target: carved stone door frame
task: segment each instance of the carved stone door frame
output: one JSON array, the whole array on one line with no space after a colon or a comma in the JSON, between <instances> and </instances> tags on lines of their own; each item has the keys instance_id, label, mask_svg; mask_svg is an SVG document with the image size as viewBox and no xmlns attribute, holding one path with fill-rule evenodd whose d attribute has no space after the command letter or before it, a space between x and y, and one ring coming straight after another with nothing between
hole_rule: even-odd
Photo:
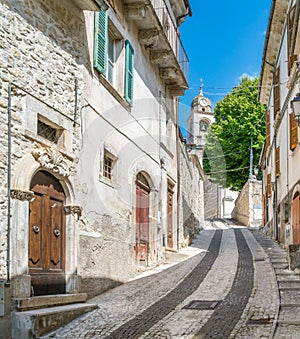
<instances>
[{"instance_id":1,"label":"carved stone door frame","mask_svg":"<svg viewBox=\"0 0 300 339\"><path fill-rule=\"evenodd\" d=\"M31 278L28 272L28 248L29 236L28 232L29 226L29 205L30 201L33 197L33 192L30 191L30 184L32 179L37 172L41 170L46 170L58 179L65 192L66 200L66 204L65 208L66 212L66 253L68 253L65 264L66 284L66 293L77 293L79 290L79 279L77 274L78 262L79 232L79 225L78 220L82 209L74 203L74 196L71 175L67 168L71 168L70 161L61 154L56 154L48 149L38 149L38 153L35 149L35 156L32 154L27 154L14 169L13 175L11 179L11 248L11 269L12 293L14 298L23 298L31 296ZM48 164L46 169L44 161Z\"/></svg>"}]
</instances>

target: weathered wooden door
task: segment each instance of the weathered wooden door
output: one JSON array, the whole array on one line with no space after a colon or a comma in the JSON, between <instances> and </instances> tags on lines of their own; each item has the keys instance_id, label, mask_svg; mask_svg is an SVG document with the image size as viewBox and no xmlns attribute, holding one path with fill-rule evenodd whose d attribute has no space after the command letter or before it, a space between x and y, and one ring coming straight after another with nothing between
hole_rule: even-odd
<instances>
[{"instance_id":1,"label":"weathered wooden door","mask_svg":"<svg viewBox=\"0 0 300 339\"><path fill-rule=\"evenodd\" d=\"M169 248L173 248L173 192L170 190L168 190L167 208L168 216L168 226L167 243L167 247Z\"/></svg>"},{"instance_id":2,"label":"weathered wooden door","mask_svg":"<svg viewBox=\"0 0 300 339\"><path fill-rule=\"evenodd\" d=\"M292 225L293 243L296 244L300 244L300 196L298 192L294 197L293 199L292 208Z\"/></svg>"},{"instance_id":3,"label":"weathered wooden door","mask_svg":"<svg viewBox=\"0 0 300 339\"><path fill-rule=\"evenodd\" d=\"M28 249L29 253L28 259L29 273L31 277L32 292L34 296L65 293L65 276L64 272L65 266L65 214L64 210L65 200L65 195L62 187L57 179L47 172L41 171L34 176L31 185L31 189L34 193L34 197L30 203L29 220L29 245Z\"/></svg>"},{"instance_id":4,"label":"weathered wooden door","mask_svg":"<svg viewBox=\"0 0 300 339\"><path fill-rule=\"evenodd\" d=\"M137 262L143 264L148 264L149 242L149 194L150 190L148 186L146 186L144 182L137 181L136 188L136 248L135 246Z\"/></svg>"}]
</instances>

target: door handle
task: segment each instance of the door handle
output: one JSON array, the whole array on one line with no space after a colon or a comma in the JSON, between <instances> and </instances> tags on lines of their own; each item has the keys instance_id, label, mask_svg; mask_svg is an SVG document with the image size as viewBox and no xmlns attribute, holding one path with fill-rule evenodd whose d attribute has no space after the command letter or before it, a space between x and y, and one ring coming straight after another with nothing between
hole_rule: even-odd
<instances>
[{"instance_id":1,"label":"door handle","mask_svg":"<svg viewBox=\"0 0 300 339\"><path fill-rule=\"evenodd\" d=\"M39 227L35 225L32 227L35 234L38 234L39 232Z\"/></svg>"},{"instance_id":2,"label":"door handle","mask_svg":"<svg viewBox=\"0 0 300 339\"><path fill-rule=\"evenodd\" d=\"M59 237L60 235L60 231L58 229L54 229L54 231L53 232L56 237Z\"/></svg>"}]
</instances>

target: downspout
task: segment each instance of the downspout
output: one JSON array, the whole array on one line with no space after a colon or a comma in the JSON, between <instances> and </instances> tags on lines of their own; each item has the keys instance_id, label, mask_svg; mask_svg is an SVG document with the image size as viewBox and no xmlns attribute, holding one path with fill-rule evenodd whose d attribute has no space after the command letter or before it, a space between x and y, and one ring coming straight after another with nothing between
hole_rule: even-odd
<instances>
[{"instance_id":1,"label":"downspout","mask_svg":"<svg viewBox=\"0 0 300 339\"><path fill-rule=\"evenodd\" d=\"M78 79L79 78L75 77L75 96L74 113L74 120L73 124L74 128L76 126L77 118L78 102Z\"/></svg>"},{"instance_id":2,"label":"downspout","mask_svg":"<svg viewBox=\"0 0 300 339\"><path fill-rule=\"evenodd\" d=\"M278 241L278 190L277 179L276 170L275 172L275 240ZM274 146L275 152L276 154L277 142L277 134L275 129L274 142Z\"/></svg>"},{"instance_id":3,"label":"downspout","mask_svg":"<svg viewBox=\"0 0 300 339\"><path fill-rule=\"evenodd\" d=\"M6 259L7 265L7 276L6 285L10 285L10 271L11 241L11 96L12 86L11 82L9 82L8 87L8 120L7 124L8 134L7 162L7 261Z\"/></svg>"},{"instance_id":4,"label":"downspout","mask_svg":"<svg viewBox=\"0 0 300 339\"><path fill-rule=\"evenodd\" d=\"M159 149L159 153L160 171L160 178L159 197L159 203L157 221L158 224L162 230L162 246L165 247L166 245L166 236L164 233L164 229L162 229L162 193L163 167L163 159L161 159L161 133L162 133L161 129L162 123L161 125L162 98L162 93L163 92L159 91L159 146L158 144Z\"/></svg>"},{"instance_id":5,"label":"downspout","mask_svg":"<svg viewBox=\"0 0 300 339\"><path fill-rule=\"evenodd\" d=\"M178 98L176 98L176 143L177 163L177 250L178 252L180 248L179 244L180 226L179 227L180 217L179 219L180 213L180 205L179 201L181 192L180 187L181 178L180 173L180 156L179 139L180 141L179 134L179 126L178 122L179 120L178 113L179 109Z\"/></svg>"}]
</instances>

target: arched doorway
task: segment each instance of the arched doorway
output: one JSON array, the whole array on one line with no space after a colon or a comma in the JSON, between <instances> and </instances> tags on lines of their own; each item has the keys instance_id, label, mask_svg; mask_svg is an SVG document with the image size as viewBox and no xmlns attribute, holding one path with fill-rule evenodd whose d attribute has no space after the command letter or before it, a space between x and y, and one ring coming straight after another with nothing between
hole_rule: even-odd
<instances>
[{"instance_id":1,"label":"arched doorway","mask_svg":"<svg viewBox=\"0 0 300 339\"><path fill-rule=\"evenodd\" d=\"M300 196L299 192L296 192L293 198L292 207L292 227L293 243L296 244L300 244Z\"/></svg>"},{"instance_id":2,"label":"arched doorway","mask_svg":"<svg viewBox=\"0 0 300 339\"><path fill-rule=\"evenodd\" d=\"M149 207L150 187L148 182L145 176L141 173L138 173L136 181L136 245L135 247L137 264L146 265L148 264L149 244Z\"/></svg>"},{"instance_id":3,"label":"arched doorway","mask_svg":"<svg viewBox=\"0 0 300 339\"><path fill-rule=\"evenodd\" d=\"M65 214L64 207L66 198L63 188L57 179L52 175L45 171L40 171L35 174L31 181L30 190L34 192L34 198L30 201L29 208L29 235L28 258L28 267L31 278L32 294L36 296L41 295L61 294L65 292Z\"/></svg>"}]
</instances>

